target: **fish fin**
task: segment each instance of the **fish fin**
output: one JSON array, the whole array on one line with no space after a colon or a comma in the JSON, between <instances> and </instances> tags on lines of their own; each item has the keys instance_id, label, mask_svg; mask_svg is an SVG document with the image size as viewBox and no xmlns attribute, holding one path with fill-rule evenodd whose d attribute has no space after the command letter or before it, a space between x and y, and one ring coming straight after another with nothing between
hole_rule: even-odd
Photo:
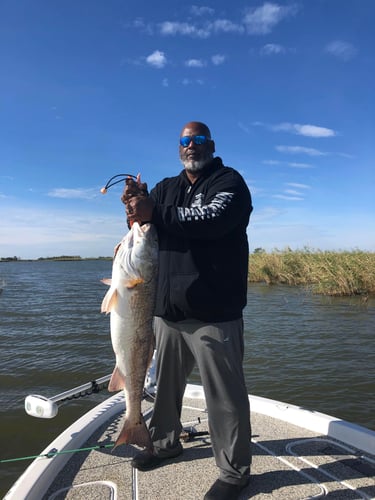
<instances>
[{"instance_id":1,"label":"fish fin","mask_svg":"<svg viewBox=\"0 0 375 500\"><path fill-rule=\"evenodd\" d=\"M139 277L140 278L133 278L125 281L125 283L124 283L127 289L135 288L138 284L140 284L144 283L144 279Z\"/></svg>"},{"instance_id":2,"label":"fish fin","mask_svg":"<svg viewBox=\"0 0 375 500\"><path fill-rule=\"evenodd\" d=\"M101 306L101 311L102 313L106 313L108 314L116 304L117 302L117 289L112 289L110 288L107 292L103 299Z\"/></svg>"},{"instance_id":3,"label":"fish fin","mask_svg":"<svg viewBox=\"0 0 375 500\"><path fill-rule=\"evenodd\" d=\"M125 388L125 376L124 376L116 365L111 377L108 387L108 392L113 392L118 391Z\"/></svg>"},{"instance_id":4,"label":"fish fin","mask_svg":"<svg viewBox=\"0 0 375 500\"><path fill-rule=\"evenodd\" d=\"M114 445L113 449L122 444L134 444L151 452L153 451L153 446L148 428L147 428L142 415L141 414L139 420L135 423L130 421L125 417L124 425Z\"/></svg>"},{"instance_id":5,"label":"fish fin","mask_svg":"<svg viewBox=\"0 0 375 500\"><path fill-rule=\"evenodd\" d=\"M110 278L102 278L104 279L99 280L103 283L109 286L111 285L112 281L112 279Z\"/></svg>"}]
</instances>

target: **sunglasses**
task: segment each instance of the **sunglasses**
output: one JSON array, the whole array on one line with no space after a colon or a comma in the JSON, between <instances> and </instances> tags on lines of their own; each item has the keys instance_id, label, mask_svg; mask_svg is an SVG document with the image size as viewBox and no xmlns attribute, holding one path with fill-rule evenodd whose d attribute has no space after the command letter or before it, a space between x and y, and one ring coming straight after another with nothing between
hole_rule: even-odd
<instances>
[{"instance_id":1,"label":"sunglasses","mask_svg":"<svg viewBox=\"0 0 375 500\"><path fill-rule=\"evenodd\" d=\"M207 136L203 135L197 135L193 136L186 136L180 137L180 146L187 148L191 141L196 145L201 145L205 144L210 140Z\"/></svg>"}]
</instances>

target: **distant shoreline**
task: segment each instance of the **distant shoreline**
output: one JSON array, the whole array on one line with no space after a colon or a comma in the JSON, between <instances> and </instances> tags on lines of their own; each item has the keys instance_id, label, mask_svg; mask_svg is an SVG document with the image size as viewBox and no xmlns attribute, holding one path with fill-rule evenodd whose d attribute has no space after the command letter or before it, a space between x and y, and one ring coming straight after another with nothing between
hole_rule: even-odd
<instances>
[{"instance_id":1,"label":"distant shoreline","mask_svg":"<svg viewBox=\"0 0 375 500\"><path fill-rule=\"evenodd\" d=\"M102 257L104 256L96 257L85 257L83 258L79 256L58 256L54 257L41 257L36 259L32 259L10 258L12 257L4 258L0 258L0 263L5 262L32 262L53 261L75 261L98 260L113 260L113 257Z\"/></svg>"},{"instance_id":2,"label":"distant shoreline","mask_svg":"<svg viewBox=\"0 0 375 500\"><path fill-rule=\"evenodd\" d=\"M375 252L366 252L358 250L350 251L324 251L307 249L296 251L288 249L282 250L275 250L269 253L258 247L249 257L248 283L265 283L269 285L282 284L293 286L299 286L309 290L314 294L333 296L360 296L365 303L370 296L375 296ZM21 259L17 257L0 258L0 262L53 262L76 261L112 261L114 257L88 257L84 258L77 256L62 255L51 257L41 257L37 259Z\"/></svg>"}]
</instances>

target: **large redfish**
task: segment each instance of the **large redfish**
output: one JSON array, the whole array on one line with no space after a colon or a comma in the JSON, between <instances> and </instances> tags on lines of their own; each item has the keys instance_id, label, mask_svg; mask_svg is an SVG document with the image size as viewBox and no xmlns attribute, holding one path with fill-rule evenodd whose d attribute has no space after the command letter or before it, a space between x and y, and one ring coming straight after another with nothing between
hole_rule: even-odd
<instances>
[{"instance_id":1,"label":"large redfish","mask_svg":"<svg viewBox=\"0 0 375 500\"><path fill-rule=\"evenodd\" d=\"M142 226L135 222L118 247L114 258L112 272L112 279L102 281L111 285L103 300L101 310L106 313L110 313L110 325L112 345L116 356L116 365L109 384L108 391L125 390L126 411L124 424L114 447L123 443L134 444L152 450L152 444L149 432L144 422L141 412L141 404L146 373L154 350L154 339L152 326L156 287L158 264L158 245L156 228L150 222Z\"/></svg>"}]
</instances>

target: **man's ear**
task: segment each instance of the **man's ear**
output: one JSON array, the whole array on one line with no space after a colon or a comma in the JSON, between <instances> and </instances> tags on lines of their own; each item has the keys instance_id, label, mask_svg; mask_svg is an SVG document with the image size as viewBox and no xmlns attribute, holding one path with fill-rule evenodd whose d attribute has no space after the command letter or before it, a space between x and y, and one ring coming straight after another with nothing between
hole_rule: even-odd
<instances>
[{"instance_id":1,"label":"man's ear","mask_svg":"<svg viewBox=\"0 0 375 500\"><path fill-rule=\"evenodd\" d=\"M210 150L212 154L215 152L215 143L212 139L209 144L210 144Z\"/></svg>"}]
</instances>

